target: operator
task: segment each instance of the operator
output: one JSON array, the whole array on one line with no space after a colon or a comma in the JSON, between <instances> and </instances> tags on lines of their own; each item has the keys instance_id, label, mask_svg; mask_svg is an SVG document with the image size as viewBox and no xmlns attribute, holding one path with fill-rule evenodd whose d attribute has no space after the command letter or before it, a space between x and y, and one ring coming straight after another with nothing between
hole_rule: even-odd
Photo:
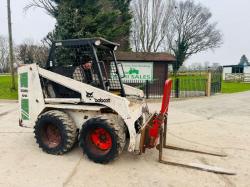
<instances>
[{"instance_id":1,"label":"operator","mask_svg":"<svg viewBox=\"0 0 250 187\"><path fill-rule=\"evenodd\" d=\"M82 59L82 61L80 65L81 66L76 67L76 69L74 71L73 75L73 79L74 79L81 82L89 84L93 83L94 80L93 79L94 73L93 75L92 68L92 58L90 56L86 55L84 55Z\"/></svg>"}]
</instances>

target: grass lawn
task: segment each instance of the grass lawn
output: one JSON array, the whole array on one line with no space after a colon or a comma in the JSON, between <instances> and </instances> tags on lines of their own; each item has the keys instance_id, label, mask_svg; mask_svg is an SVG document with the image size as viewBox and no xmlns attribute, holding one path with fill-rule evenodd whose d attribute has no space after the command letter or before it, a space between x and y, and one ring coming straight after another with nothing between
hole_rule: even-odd
<instances>
[{"instance_id":1,"label":"grass lawn","mask_svg":"<svg viewBox=\"0 0 250 187\"><path fill-rule=\"evenodd\" d=\"M202 75L192 75L194 76L187 75L189 76L183 75L185 76L178 76L180 87L180 91L205 91L206 87L206 76ZM175 90L175 77L171 77L173 81L173 90Z\"/></svg>"},{"instance_id":2,"label":"grass lawn","mask_svg":"<svg viewBox=\"0 0 250 187\"><path fill-rule=\"evenodd\" d=\"M178 76L178 77L180 81L180 91L195 91L193 90L200 91L205 91L206 87L206 75L198 75L200 74L191 76L190 75ZM250 91L250 83L229 82L224 82L223 80L222 85L222 93L235 93L239 92ZM175 84L173 84L173 89L175 89ZM172 77L173 81L175 78Z\"/></svg>"},{"instance_id":3,"label":"grass lawn","mask_svg":"<svg viewBox=\"0 0 250 187\"><path fill-rule=\"evenodd\" d=\"M233 93L246 91L250 91L250 83L246 83L230 82L223 82L222 85L222 93Z\"/></svg>"},{"instance_id":4,"label":"grass lawn","mask_svg":"<svg viewBox=\"0 0 250 187\"><path fill-rule=\"evenodd\" d=\"M0 99L13 99L13 100L18 98L17 90L12 90L10 89L11 81L11 77L9 76L0 76ZM17 76L16 78L16 86L17 84Z\"/></svg>"}]
</instances>

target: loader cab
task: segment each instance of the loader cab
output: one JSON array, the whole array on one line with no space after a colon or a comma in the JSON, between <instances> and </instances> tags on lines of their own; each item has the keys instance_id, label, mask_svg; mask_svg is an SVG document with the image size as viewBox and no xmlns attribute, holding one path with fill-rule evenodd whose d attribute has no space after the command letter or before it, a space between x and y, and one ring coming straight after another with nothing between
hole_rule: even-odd
<instances>
[{"instance_id":1,"label":"loader cab","mask_svg":"<svg viewBox=\"0 0 250 187\"><path fill-rule=\"evenodd\" d=\"M122 77L124 73L122 65L117 62L114 52L117 48L120 45L106 40L102 38L94 38L92 39L80 39L66 40L53 42L50 52L48 60L45 68L48 70L70 78L75 79L76 75L80 77L78 81L84 80L80 78L86 78L84 72L77 74L76 68L81 67L83 61L86 56L90 57L92 62L91 70L91 81L88 81L88 84L113 93L125 97L125 93L122 81ZM56 83L47 83L47 90L52 89L56 93L51 97L64 98L75 98L80 97L79 93L73 91Z\"/></svg>"}]
</instances>

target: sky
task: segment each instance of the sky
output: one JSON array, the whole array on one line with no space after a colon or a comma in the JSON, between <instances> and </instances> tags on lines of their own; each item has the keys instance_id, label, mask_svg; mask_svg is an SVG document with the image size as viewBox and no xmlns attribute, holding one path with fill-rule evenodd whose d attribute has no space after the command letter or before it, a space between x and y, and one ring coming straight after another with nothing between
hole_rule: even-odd
<instances>
[{"instance_id":1,"label":"sky","mask_svg":"<svg viewBox=\"0 0 250 187\"><path fill-rule=\"evenodd\" d=\"M48 32L53 30L55 23L55 19L48 15L41 9L31 9L27 12L25 13L23 9L30 1L31 0L10 0L11 2L12 25L13 35L13 39L16 44L19 44L23 42L23 41L27 39L31 39L35 41L36 42L38 42L47 35ZM7 15L7 0L0 0L0 35L2 35L7 36L8 32Z\"/></svg>"},{"instance_id":2,"label":"sky","mask_svg":"<svg viewBox=\"0 0 250 187\"><path fill-rule=\"evenodd\" d=\"M241 56L244 54L250 59L250 10L249 12L250 4L249 0L200 0L194 0L209 8L213 15L212 21L218 23L217 28L222 31L224 44L219 48L218 48L213 51L202 52L193 56L187 60L187 64L194 63L205 63L203 62L218 63L225 65L238 64ZM26 13L22 10L29 2L29 0L11 0L13 32L13 39L17 45L27 39L31 39L38 43L50 31L54 29L55 20L40 9L32 9ZM6 0L0 0L0 35L7 36L8 31L7 28L7 9Z\"/></svg>"}]
</instances>

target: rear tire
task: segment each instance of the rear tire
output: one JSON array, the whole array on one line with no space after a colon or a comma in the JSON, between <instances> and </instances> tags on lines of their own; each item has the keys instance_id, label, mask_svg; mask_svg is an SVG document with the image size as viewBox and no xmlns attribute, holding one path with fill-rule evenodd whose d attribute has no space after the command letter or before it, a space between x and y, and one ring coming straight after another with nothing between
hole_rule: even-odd
<instances>
[{"instance_id":1,"label":"rear tire","mask_svg":"<svg viewBox=\"0 0 250 187\"><path fill-rule=\"evenodd\" d=\"M45 152L55 155L60 155L65 153L71 150L77 138L77 128L74 122L68 114L64 112L56 110L51 110L40 115L36 122L36 124L34 128L34 132L36 141L40 148Z\"/></svg>"},{"instance_id":2,"label":"rear tire","mask_svg":"<svg viewBox=\"0 0 250 187\"><path fill-rule=\"evenodd\" d=\"M97 163L106 163L111 161L118 157L122 152L124 148L126 141L126 133L124 124L120 124L119 125L117 121L111 119L107 119L103 117L96 117L98 118L93 118L87 121L83 126L80 135L80 139L79 141L84 153L86 153L86 154L90 160L92 160Z\"/></svg>"}]
</instances>

